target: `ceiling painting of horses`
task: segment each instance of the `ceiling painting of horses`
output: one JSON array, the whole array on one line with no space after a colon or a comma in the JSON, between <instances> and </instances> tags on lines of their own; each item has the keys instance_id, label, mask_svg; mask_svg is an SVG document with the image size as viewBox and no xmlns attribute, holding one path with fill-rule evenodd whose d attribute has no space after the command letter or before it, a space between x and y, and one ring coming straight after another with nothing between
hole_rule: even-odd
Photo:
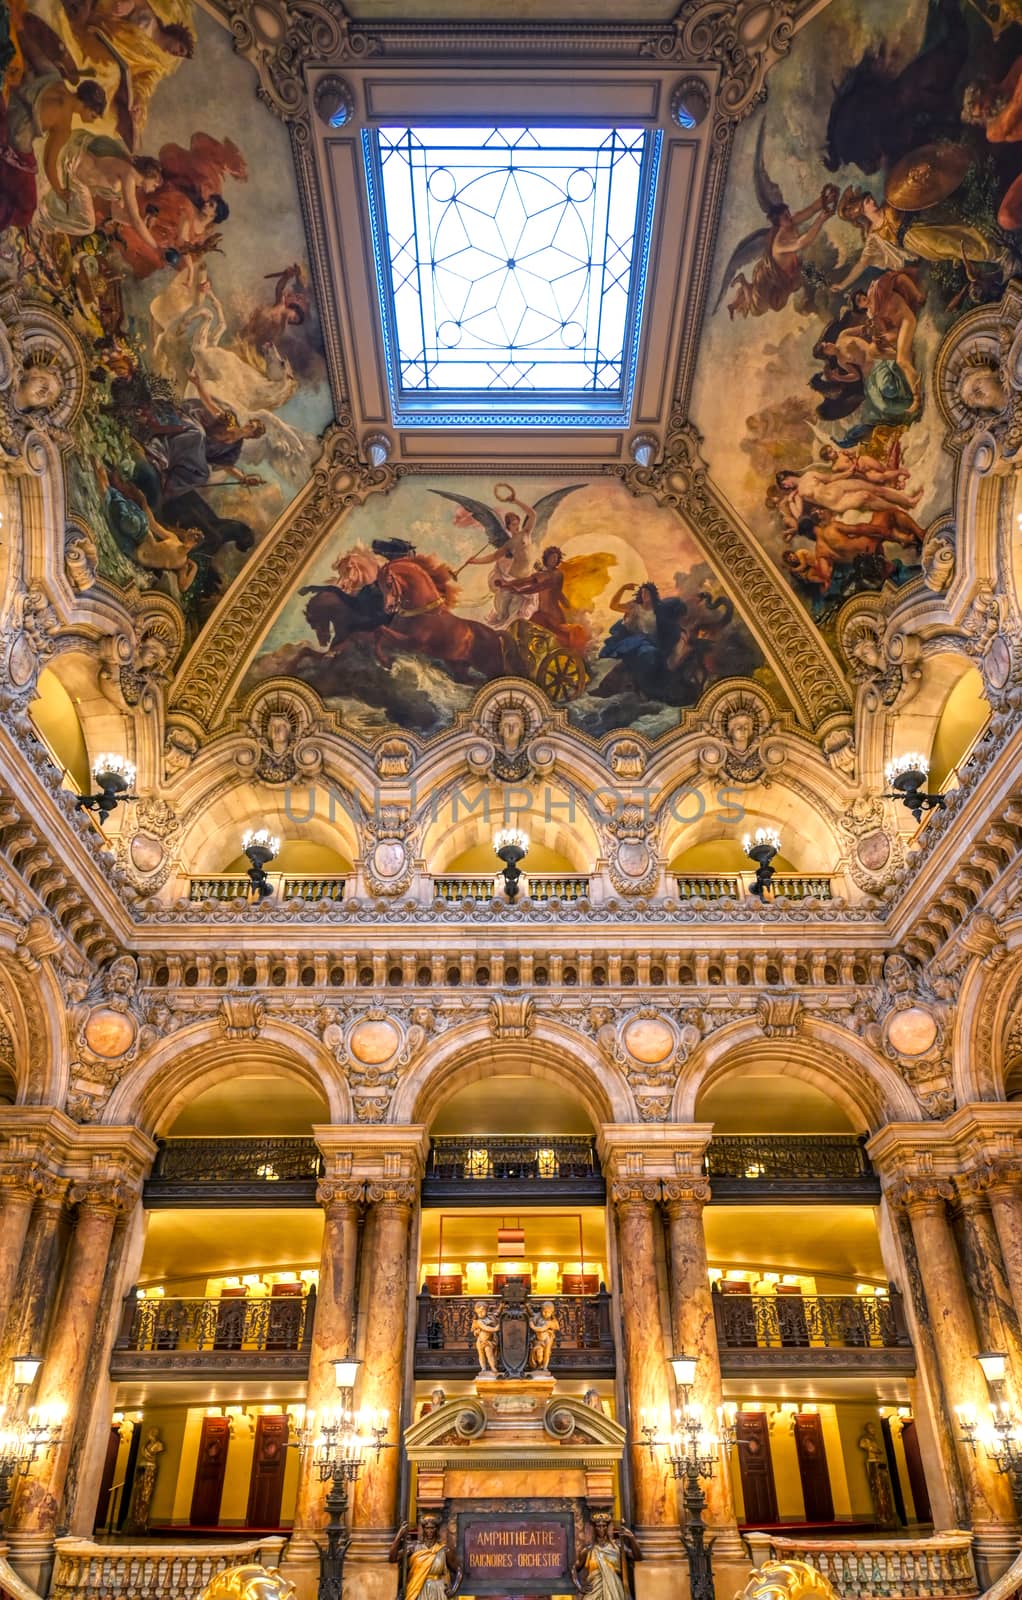
<instances>
[{"instance_id":1,"label":"ceiling painting of horses","mask_svg":"<svg viewBox=\"0 0 1022 1600\"><path fill-rule=\"evenodd\" d=\"M1022 14L1017 6L986 0L832 0L771 75L766 106L738 131L722 217L692 409L716 481L783 570L816 619L826 627L846 597L916 575L925 531L952 503L952 464L929 378L942 337L957 316L1001 296L1007 280L1019 272L1022 214Z\"/></svg>"},{"instance_id":2,"label":"ceiling painting of horses","mask_svg":"<svg viewBox=\"0 0 1022 1600\"><path fill-rule=\"evenodd\" d=\"M120 588L159 589L180 603L194 633L241 564L307 479L318 436L332 415L286 130L256 99L254 73L232 50L229 33L189 0L13 0L0 35L0 284L12 281L58 310L85 347L90 376L88 397L68 466L70 510L93 533L101 574Z\"/></svg>"},{"instance_id":3,"label":"ceiling painting of horses","mask_svg":"<svg viewBox=\"0 0 1022 1600\"><path fill-rule=\"evenodd\" d=\"M297 678L316 690L352 729L368 739L394 724L428 736L449 724L482 683L506 674L530 678L585 731L595 736L628 725L654 737L678 725L681 709L694 705L713 682L735 676L754 676L784 703L762 654L700 552L674 515L628 493L620 482L495 482L470 477L454 479L405 479L390 495L373 497L351 513L283 609L248 674L246 689L277 675Z\"/></svg>"}]
</instances>

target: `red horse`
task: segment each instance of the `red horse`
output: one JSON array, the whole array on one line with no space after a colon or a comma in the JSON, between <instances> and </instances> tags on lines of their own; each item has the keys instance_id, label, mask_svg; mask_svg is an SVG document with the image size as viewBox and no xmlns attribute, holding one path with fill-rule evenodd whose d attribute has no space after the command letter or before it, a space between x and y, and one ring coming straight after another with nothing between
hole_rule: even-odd
<instances>
[{"instance_id":1,"label":"red horse","mask_svg":"<svg viewBox=\"0 0 1022 1600\"><path fill-rule=\"evenodd\" d=\"M456 682L470 682L475 673L488 679L503 675L505 668L501 634L484 623L455 615L450 608L457 602L459 592L451 568L430 555L401 556L386 563L377 579L389 617L388 623L376 629L373 635L375 652L382 666L391 666L394 652L411 651L443 662Z\"/></svg>"}]
</instances>

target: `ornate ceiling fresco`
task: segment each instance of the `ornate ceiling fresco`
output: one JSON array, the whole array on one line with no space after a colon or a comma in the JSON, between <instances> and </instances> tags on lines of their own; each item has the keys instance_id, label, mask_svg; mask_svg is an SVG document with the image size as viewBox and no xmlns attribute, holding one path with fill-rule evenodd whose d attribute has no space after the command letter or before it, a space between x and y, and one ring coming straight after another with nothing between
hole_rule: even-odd
<instances>
[{"instance_id":1,"label":"ornate ceiling fresco","mask_svg":"<svg viewBox=\"0 0 1022 1600\"><path fill-rule=\"evenodd\" d=\"M8 450L35 417L64 428L67 507L79 585L127 606L150 645L172 716L201 734L267 682L304 684L364 744L399 726L427 739L450 725L487 681L519 675L542 687L578 730L597 739L627 725L653 740L669 735L715 684L744 679L817 734L851 715L853 678L838 613L853 596L895 594L913 579L953 509L957 403L975 418L1003 413L1007 399L992 356L974 356L938 394L936 354L954 319L999 301L1019 264L1022 32L1011 4L972 0L739 1L726 14L690 0L671 25L639 7L619 29L547 27L539 75L528 27L424 29L409 11L367 5L357 27L336 6L239 3L213 15L185 0L16 0L1 41L0 290L57 317L80 354L76 395L68 400L52 336L14 351ZM359 138L407 105L428 120L456 71L460 110L476 120L496 91L519 118L557 102L577 121L589 106L663 139L631 436L626 429L395 429L387 405ZM572 55L586 56L593 75L581 84Z\"/></svg>"}]
</instances>

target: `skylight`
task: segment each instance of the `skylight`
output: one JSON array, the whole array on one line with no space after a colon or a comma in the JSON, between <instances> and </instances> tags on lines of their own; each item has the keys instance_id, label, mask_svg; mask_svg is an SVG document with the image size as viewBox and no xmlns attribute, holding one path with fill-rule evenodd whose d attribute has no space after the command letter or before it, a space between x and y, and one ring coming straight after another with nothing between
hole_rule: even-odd
<instances>
[{"instance_id":1,"label":"skylight","mask_svg":"<svg viewBox=\"0 0 1022 1600\"><path fill-rule=\"evenodd\" d=\"M634 128L391 127L363 133L394 421L401 425L627 425L629 416L660 136Z\"/></svg>"}]
</instances>

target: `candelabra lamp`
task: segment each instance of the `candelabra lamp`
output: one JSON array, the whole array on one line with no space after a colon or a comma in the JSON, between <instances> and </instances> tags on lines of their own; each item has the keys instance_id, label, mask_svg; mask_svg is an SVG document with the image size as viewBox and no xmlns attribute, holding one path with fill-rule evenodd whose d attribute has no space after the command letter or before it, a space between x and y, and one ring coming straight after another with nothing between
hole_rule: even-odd
<instances>
[{"instance_id":1,"label":"candelabra lamp","mask_svg":"<svg viewBox=\"0 0 1022 1600\"><path fill-rule=\"evenodd\" d=\"M982 1444L988 1459L992 1462L998 1473L1011 1475L1013 1494L1022 1500L1022 1420L1001 1394L1006 1372L1007 1360L1005 1352L983 1351L976 1356L993 1394L987 1423L981 1426L972 1405L958 1405L955 1409L962 1440L974 1455L978 1444Z\"/></svg>"},{"instance_id":2,"label":"candelabra lamp","mask_svg":"<svg viewBox=\"0 0 1022 1600\"><path fill-rule=\"evenodd\" d=\"M762 898L768 888L775 873L772 863L781 846L780 834L777 830L767 827L756 828L755 835L746 834L742 841L743 850L757 865L756 875L749 892Z\"/></svg>"},{"instance_id":3,"label":"candelabra lamp","mask_svg":"<svg viewBox=\"0 0 1022 1600\"><path fill-rule=\"evenodd\" d=\"M675 1480L683 1484L684 1523L682 1529L682 1542L688 1557L691 1600L715 1600L711 1546L703 1519L707 1498L701 1480L713 1478L722 1449L728 1453L737 1442L735 1423L737 1409L732 1403L717 1407L717 1432L707 1429L701 1407L691 1402L698 1359L687 1355L673 1356L671 1363L683 1403L675 1413L674 1433L664 1444L666 1459Z\"/></svg>"},{"instance_id":4,"label":"candelabra lamp","mask_svg":"<svg viewBox=\"0 0 1022 1600\"><path fill-rule=\"evenodd\" d=\"M518 864L526 856L529 846L529 836L522 830L509 827L498 831L494 836L493 842L496 855L503 863L502 874L506 894L509 901L516 900L522 875Z\"/></svg>"},{"instance_id":5,"label":"candelabra lamp","mask_svg":"<svg viewBox=\"0 0 1022 1600\"><path fill-rule=\"evenodd\" d=\"M100 824L104 823L119 803L138 799L132 792L136 777L136 768L132 762L118 755L110 753L99 755L93 764L92 773L98 788L96 793L78 796L75 803L77 808L98 812Z\"/></svg>"},{"instance_id":6,"label":"candelabra lamp","mask_svg":"<svg viewBox=\"0 0 1022 1600\"><path fill-rule=\"evenodd\" d=\"M0 1420L0 1522L3 1518L11 1501L16 1479L27 1475L39 1458L61 1443L62 1410L41 1408L30 1410L27 1421L15 1419L6 1427Z\"/></svg>"},{"instance_id":7,"label":"candelabra lamp","mask_svg":"<svg viewBox=\"0 0 1022 1600\"><path fill-rule=\"evenodd\" d=\"M378 1460L380 1452L389 1446L384 1443L389 1424L388 1413L375 1413L367 1424L371 1443L364 1430L366 1421L361 1414L343 1410L324 1412L318 1424L312 1411L306 1415L296 1443L303 1454L312 1451L312 1462L320 1482L331 1484L324 1501L328 1515L325 1546L320 1544L320 1574L316 1600L342 1600L344 1561L352 1536L348 1525L349 1487L357 1481L363 1469L366 1450L372 1448ZM353 1376L358 1363L337 1363L338 1367L351 1367Z\"/></svg>"},{"instance_id":8,"label":"candelabra lamp","mask_svg":"<svg viewBox=\"0 0 1022 1600\"><path fill-rule=\"evenodd\" d=\"M265 868L280 851L280 840L271 834L267 828L254 830L249 830L244 834L242 842L244 852L249 859L250 865L247 871L253 893L258 899L273 893Z\"/></svg>"},{"instance_id":9,"label":"candelabra lamp","mask_svg":"<svg viewBox=\"0 0 1022 1600\"><path fill-rule=\"evenodd\" d=\"M921 753L907 753L891 760L885 768L885 780L890 791L883 798L900 799L913 816L917 824L921 821L924 810L946 807L944 794L925 792L924 787L929 771L929 760Z\"/></svg>"}]
</instances>

